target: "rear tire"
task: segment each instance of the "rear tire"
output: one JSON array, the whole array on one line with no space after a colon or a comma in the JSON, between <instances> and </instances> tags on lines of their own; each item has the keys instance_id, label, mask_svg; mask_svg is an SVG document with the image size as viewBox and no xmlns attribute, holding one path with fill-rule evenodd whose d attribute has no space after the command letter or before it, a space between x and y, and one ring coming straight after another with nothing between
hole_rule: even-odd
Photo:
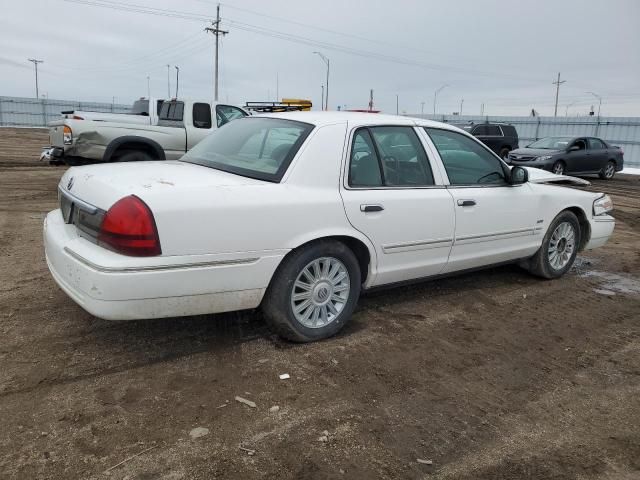
<instances>
[{"instance_id":1,"label":"rear tire","mask_svg":"<svg viewBox=\"0 0 640 480\"><path fill-rule=\"evenodd\" d=\"M537 276L548 279L558 278L565 274L572 266L575 260L581 240L581 233L578 219L575 214L569 211L563 211L554 219L548 229L541 246L537 253L531 258L525 268L531 273Z\"/></svg>"},{"instance_id":2,"label":"rear tire","mask_svg":"<svg viewBox=\"0 0 640 480\"><path fill-rule=\"evenodd\" d=\"M599 172L599 177L602 179L606 180L610 180L614 177L615 173L615 164L612 160L608 161L604 168Z\"/></svg>"},{"instance_id":3,"label":"rear tire","mask_svg":"<svg viewBox=\"0 0 640 480\"><path fill-rule=\"evenodd\" d=\"M273 331L283 338L296 342L311 342L331 337L341 330L350 319L358 300L361 287L361 277L359 263L353 252L341 242L330 240L322 240L303 247L290 253L283 261L276 271L263 300L262 309L267 323Z\"/></svg>"},{"instance_id":4,"label":"rear tire","mask_svg":"<svg viewBox=\"0 0 640 480\"><path fill-rule=\"evenodd\" d=\"M125 162L146 161L150 161L154 160L145 152L141 151L130 151L119 156L113 161L118 162Z\"/></svg>"},{"instance_id":5,"label":"rear tire","mask_svg":"<svg viewBox=\"0 0 640 480\"><path fill-rule=\"evenodd\" d=\"M566 171L566 166L564 162L560 160L554 163L552 168L552 172L557 175L564 175Z\"/></svg>"}]
</instances>

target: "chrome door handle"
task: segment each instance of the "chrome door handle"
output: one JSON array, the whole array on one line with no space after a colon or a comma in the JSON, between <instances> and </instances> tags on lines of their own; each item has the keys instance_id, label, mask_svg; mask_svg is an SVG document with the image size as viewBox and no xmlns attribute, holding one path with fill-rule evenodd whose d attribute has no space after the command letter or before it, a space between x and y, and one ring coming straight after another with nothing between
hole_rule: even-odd
<instances>
[{"instance_id":1,"label":"chrome door handle","mask_svg":"<svg viewBox=\"0 0 640 480\"><path fill-rule=\"evenodd\" d=\"M466 207L467 206L472 206L476 205L476 204L475 200L469 199L460 199L458 200L457 201L457 205L460 206Z\"/></svg>"},{"instance_id":2,"label":"chrome door handle","mask_svg":"<svg viewBox=\"0 0 640 480\"><path fill-rule=\"evenodd\" d=\"M371 212L376 212L383 211L384 209L383 205L377 204L361 204L360 207L361 212L366 212L364 213Z\"/></svg>"}]
</instances>

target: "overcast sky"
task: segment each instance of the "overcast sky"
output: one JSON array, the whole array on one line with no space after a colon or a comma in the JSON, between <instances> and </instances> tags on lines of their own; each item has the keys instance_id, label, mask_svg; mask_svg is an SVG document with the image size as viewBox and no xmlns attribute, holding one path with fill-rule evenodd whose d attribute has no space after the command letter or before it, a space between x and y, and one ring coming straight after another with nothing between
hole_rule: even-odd
<instances>
[{"instance_id":1,"label":"overcast sky","mask_svg":"<svg viewBox=\"0 0 640 480\"><path fill-rule=\"evenodd\" d=\"M308 98L318 107L327 67L313 51L323 52L330 60L329 107L366 108L370 89L374 89L374 107L395 114L397 94L400 112L412 113L433 112L434 91L446 84L438 96L437 113L451 113L462 108L464 114L479 114L483 102L485 115L527 115L533 107L543 115L553 115L556 74L562 72L558 115L586 114L597 101L588 91L603 96L602 115L640 116L640 1L636 0L494 0L394 0L304 0L228 0L222 4L222 27L230 32L222 41L220 99L238 104L276 99L277 82L279 97ZM215 18L215 0L73 0L0 0L0 96L35 96L33 65L26 58L44 59L39 68L40 92L53 98L127 103L147 93L147 75L153 97L167 97L167 64L171 65L171 93L175 94L175 65L180 66L180 96L210 100L213 96L214 37L203 31L208 18ZM119 5L128 9L153 11L162 15L118 10Z\"/></svg>"}]
</instances>

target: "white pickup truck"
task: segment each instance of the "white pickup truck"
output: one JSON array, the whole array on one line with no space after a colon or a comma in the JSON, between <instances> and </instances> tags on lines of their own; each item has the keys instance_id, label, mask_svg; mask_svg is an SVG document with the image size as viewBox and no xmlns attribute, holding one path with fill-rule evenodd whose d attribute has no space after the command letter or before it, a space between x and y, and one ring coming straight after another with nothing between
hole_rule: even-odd
<instances>
[{"instance_id":1,"label":"white pickup truck","mask_svg":"<svg viewBox=\"0 0 640 480\"><path fill-rule=\"evenodd\" d=\"M135 124L120 121L116 119L92 120L84 119L79 115L61 119L49 123L50 145L47 158L51 161L64 162L70 165L77 165L85 163L124 161L167 160L177 159L209 134L210 132L236 118L247 116L248 112L241 108L225 104L173 99L163 102L158 119L157 125Z\"/></svg>"}]
</instances>

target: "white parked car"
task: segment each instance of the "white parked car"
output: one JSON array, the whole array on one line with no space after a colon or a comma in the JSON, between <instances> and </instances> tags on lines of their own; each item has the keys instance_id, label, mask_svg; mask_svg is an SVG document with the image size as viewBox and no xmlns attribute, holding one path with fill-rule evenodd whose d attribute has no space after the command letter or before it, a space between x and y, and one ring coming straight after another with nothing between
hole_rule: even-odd
<instances>
[{"instance_id":1,"label":"white parked car","mask_svg":"<svg viewBox=\"0 0 640 480\"><path fill-rule=\"evenodd\" d=\"M539 277L556 278L569 271L578 251L603 245L615 229L610 197L548 182L583 183L587 182L534 169L508 166L474 137L455 127L431 121L375 114L298 112L241 118L215 131L178 161L83 166L67 170L59 185L60 209L48 213L44 227L46 255L51 273L62 289L87 311L103 319L118 320L179 316L249 309L261 306L272 329L293 341L313 341L333 335L349 320L362 290L453 273L506 262L517 262Z\"/></svg>"}]
</instances>

